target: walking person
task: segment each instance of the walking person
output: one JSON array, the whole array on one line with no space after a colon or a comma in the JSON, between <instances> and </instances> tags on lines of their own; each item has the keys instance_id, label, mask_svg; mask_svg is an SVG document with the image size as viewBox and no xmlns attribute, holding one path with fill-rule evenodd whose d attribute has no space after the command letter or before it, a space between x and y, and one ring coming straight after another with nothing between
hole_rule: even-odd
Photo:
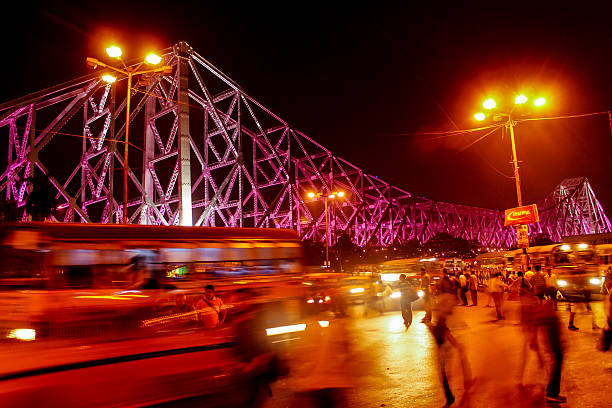
<instances>
[{"instance_id":1,"label":"walking person","mask_svg":"<svg viewBox=\"0 0 612 408\"><path fill-rule=\"evenodd\" d=\"M542 302L546 293L546 278L541 271L541 265L535 265L535 271L531 278L531 284L533 288L533 292L540 302Z\"/></svg>"},{"instance_id":2,"label":"walking person","mask_svg":"<svg viewBox=\"0 0 612 408\"><path fill-rule=\"evenodd\" d=\"M427 323L431 322L432 316L432 305L431 284L431 280L429 276L426 272L425 268L421 268L421 289L423 292L423 299L424 303L425 315L421 322L423 323Z\"/></svg>"},{"instance_id":3,"label":"walking person","mask_svg":"<svg viewBox=\"0 0 612 408\"><path fill-rule=\"evenodd\" d=\"M401 295L400 304L401 308L401 312L406 328L409 328L413 321L412 308L411 303L417 300L418 296L415 289L407 279L405 274L401 274L399 278L399 284Z\"/></svg>"},{"instance_id":4,"label":"walking person","mask_svg":"<svg viewBox=\"0 0 612 408\"><path fill-rule=\"evenodd\" d=\"M450 407L455 401L455 397L451 389L447 371L449 366L452 348L455 348L458 353L463 373L463 377L465 393L462 402L469 402L469 394L472 384L472 378L471 369L464 348L451 333L447 324L447 320L456 304L455 299L455 293L450 284L450 280L446 274L441 284L441 292L439 296L439 315L436 324L428 326L436 342L441 380L443 386L446 402L445 407Z\"/></svg>"},{"instance_id":5,"label":"walking person","mask_svg":"<svg viewBox=\"0 0 612 408\"><path fill-rule=\"evenodd\" d=\"M487 272L485 278L485 291L487 294L487 303L484 307L491 307L490 305L491 301L494 301L490 286L491 284L492 275L491 272Z\"/></svg>"},{"instance_id":6,"label":"walking person","mask_svg":"<svg viewBox=\"0 0 612 408\"><path fill-rule=\"evenodd\" d=\"M540 323L546 334L546 338L552 358L551 361L552 366L550 372L550 377L546 389L546 401L552 403L562 403L567 401L566 397L560 394L560 389L561 373L563 358L563 349L560 330L559 328L560 324L557 314L552 308L552 303L546 301L542 310Z\"/></svg>"},{"instance_id":7,"label":"walking person","mask_svg":"<svg viewBox=\"0 0 612 408\"><path fill-rule=\"evenodd\" d=\"M459 276L459 284L460 286L459 291L459 295L461 303L464 306L468 306L468 303L466 294L468 291L467 279L465 274L462 270Z\"/></svg>"},{"instance_id":8,"label":"walking person","mask_svg":"<svg viewBox=\"0 0 612 408\"><path fill-rule=\"evenodd\" d=\"M553 310L557 310L557 278L555 274L553 274L551 268L548 268L547 273L545 277L546 286L545 293L546 291L546 296L551 302Z\"/></svg>"},{"instance_id":9,"label":"walking person","mask_svg":"<svg viewBox=\"0 0 612 408\"><path fill-rule=\"evenodd\" d=\"M478 282L476 278L475 274L468 274L467 276L468 280L467 284L471 295L472 305L473 306L477 306L478 302L477 296L478 294Z\"/></svg>"},{"instance_id":10,"label":"walking person","mask_svg":"<svg viewBox=\"0 0 612 408\"><path fill-rule=\"evenodd\" d=\"M503 306L503 296L506 285L501 278L501 273L498 272L494 274L493 278L490 281L490 289L494 302L498 321L499 320L503 320L504 318L502 310Z\"/></svg>"}]
</instances>

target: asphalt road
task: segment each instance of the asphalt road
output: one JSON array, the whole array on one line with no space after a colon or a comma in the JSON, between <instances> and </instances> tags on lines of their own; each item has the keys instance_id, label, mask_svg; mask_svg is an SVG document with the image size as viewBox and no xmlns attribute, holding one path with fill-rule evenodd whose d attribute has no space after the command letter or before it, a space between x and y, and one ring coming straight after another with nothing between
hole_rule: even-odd
<instances>
[{"instance_id":1,"label":"asphalt road","mask_svg":"<svg viewBox=\"0 0 612 408\"><path fill-rule=\"evenodd\" d=\"M356 310L351 318L330 321L330 328L335 327L335 331L316 339L309 348L292 353L292 374L272 385L273 397L265 403L267 408L306 406L296 392L323 386L338 386L346 390L346 407L441 407L445 402L439 374L438 349L426 325L419 322L425 312L414 311L414 324L406 330L398 310L381 314L373 312L367 317L361 317L362 311ZM474 381L469 393L465 392L460 362L456 351L450 348L450 384L457 399L453 406L474 407L531 407L546 406L544 395L550 368L550 358L544 342L540 336L541 363L534 352L529 352L523 383L519 382L519 369L524 337L519 320L519 301L506 301L506 320L496 321L494 308L485 308L486 296L480 293L478 307L457 306L449 323L452 332L464 347ZM601 330L592 328L593 316L598 325L603 325L602 302L593 302L594 315L586 310L578 313L575 324L581 329L573 333L567 329L568 313L561 302L559 313L564 350L561 392L568 400L563 407L606 407L612 405L612 352L602 353L595 348Z\"/></svg>"}]
</instances>

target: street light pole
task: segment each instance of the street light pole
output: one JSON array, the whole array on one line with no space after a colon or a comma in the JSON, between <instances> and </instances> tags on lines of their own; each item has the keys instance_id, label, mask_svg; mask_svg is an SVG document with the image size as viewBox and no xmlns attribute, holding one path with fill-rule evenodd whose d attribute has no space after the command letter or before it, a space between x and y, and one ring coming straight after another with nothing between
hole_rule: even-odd
<instances>
[{"instance_id":1,"label":"street light pole","mask_svg":"<svg viewBox=\"0 0 612 408\"><path fill-rule=\"evenodd\" d=\"M523 204L519 172L519 167L516 149L514 130L515 123L513 122L512 115L514 108L508 113L500 113L494 116L493 115L494 120L499 120L498 117L506 117L507 119L505 126L509 129L510 133L512 152L512 159L517 196L518 206L522 208ZM521 241L527 238L527 242L526 245L528 245L528 234L527 225L523 224L517 226L517 244L522 246ZM497 105L494 99L490 98L483 102L482 107L488 110L496 109ZM514 102L515 106L523 105L528 101L528 97L523 94L519 94L515 98ZM537 108L545 105L546 101L545 97L539 97L533 101L533 105ZM478 122L483 120L487 117L484 113L480 112L474 115L474 117ZM526 263L528 264L528 258L526 248L523 248L523 254L525 254Z\"/></svg>"},{"instance_id":2,"label":"street light pole","mask_svg":"<svg viewBox=\"0 0 612 408\"><path fill-rule=\"evenodd\" d=\"M122 52L118 47L108 47L107 52L111 58L116 58L120 60L124 68L122 69L109 65L94 58L88 57L86 62L91 68L95 69L99 66L109 69L124 75L127 77L126 117L125 130L124 153L123 195L123 206L122 223L128 224L127 205L128 164L128 158L130 114L132 80L135 75L151 73L157 73L161 72L168 73L172 72L172 67L167 65L156 68L139 71L144 62L141 63L134 68L127 66L121 58ZM148 64L155 65L159 64L163 59L155 54L150 54L144 59ZM116 81L116 78L111 75L104 75L102 79L110 84Z\"/></svg>"},{"instance_id":3,"label":"street light pole","mask_svg":"<svg viewBox=\"0 0 612 408\"><path fill-rule=\"evenodd\" d=\"M507 127L509 128L510 132L511 141L512 147L513 159L514 175L516 186L518 205L519 207L523 205L522 202L521 186L520 184L519 169L517 156L515 142L514 131L513 129L514 125L512 121L511 115L508 115Z\"/></svg>"},{"instance_id":4,"label":"street light pole","mask_svg":"<svg viewBox=\"0 0 612 408\"><path fill-rule=\"evenodd\" d=\"M318 193L311 192L307 193L307 197L311 199L319 198L323 197L324 202L325 220L325 225L326 230L325 235L325 265L328 269L330 267L329 256L330 237L329 224L328 200L333 199L337 197L341 198L345 196L345 193L341 191L336 191L328 194Z\"/></svg>"}]
</instances>

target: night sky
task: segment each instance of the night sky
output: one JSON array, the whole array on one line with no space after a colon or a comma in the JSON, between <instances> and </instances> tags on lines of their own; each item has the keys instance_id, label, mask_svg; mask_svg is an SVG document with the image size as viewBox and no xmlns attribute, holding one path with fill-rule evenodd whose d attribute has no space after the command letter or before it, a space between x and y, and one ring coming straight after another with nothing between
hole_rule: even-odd
<instances>
[{"instance_id":1,"label":"night sky","mask_svg":"<svg viewBox=\"0 0 612 408\"><path fill-rule=\"evenodd\" d=\"M182 40L242 86L244 90L294 126L360 168L414 194L438 200L494 208L510 208L517 203L512 173L510 140L500 130L473 144L484 132L448 137L421 134L483 126L472 119L487 96L512 102L517 91L532 97L543 95L548 101L540 116L569 115L612 110L612 7L609 2L580 2L580 7L564 8L563 2L496 8L492 2L470 7L434 1L435 6L357 6L357 1L340 5L312 2L261 3L215 2L184 3L176 2L51 2L22 6L14 12L3 11L2 24L4 82L0 96L2 102L87 74L85 56L102 57L109 41L121 45L128 59L141 57L150 49L162 49ZM587 176L607 213L612 216L612 136L607 114L593 117L524 123L515 128L525 204L540 201L564 178Z\"/></svg>"}]
</instances>

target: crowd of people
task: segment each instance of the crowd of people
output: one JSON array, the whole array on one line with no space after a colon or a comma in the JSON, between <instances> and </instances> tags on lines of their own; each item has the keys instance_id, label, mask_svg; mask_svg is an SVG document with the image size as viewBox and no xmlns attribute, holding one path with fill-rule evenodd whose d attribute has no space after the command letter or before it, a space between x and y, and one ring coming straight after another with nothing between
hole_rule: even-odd
<instances>
[{"instance_id":1,"label":"crowd of people","mask_svg":"<svg viewBox=\"0 0 612 408\"><path fill-rule=\"evenodd\" d=\"M428 273L422 268L419 289L425 291L424 302L425 315L422 322L428 324L439 350L441 378L447 406L453 405L455 398L449 385L447 369L449 349L456 349L461 362L465 390L468 395L472 382L470 366L462 346L451 333L447 321L455 306L478 306L478 289L487 293L487 308L493 301L497 320L505 320L503 303L505 298L520 302L520 323L523 334L523 345L520 355L520 364L519 383L522 383L527 360L532 354L542 366L545 360L541 354L540 344L544 344L550 355L549 379L546 389L546 401L552 403L562 403L567 401L566 397L560 394L561 371L564 353L561 338L557 298L562 296L558 290L556 277L549 268L544 274L540 265L535 265L533 269L529 267L525 273L521 271L504 273L500 272L485 275L461 271L454 272L444 269L442 278L434 285ZM612 269L608 268L602 291L604 295L604 308L606 312L606 323L602 330L600 348L603 352L611 348L612 341L611 303L612 283ZM407 329L412 324L412 312L411 303L415 300L414 291L407 283L406 276L400 275L400 284L402 295L401 311ZM574 331L579 330L575 325L576 308L582 303L585 309L590 310L588 295L580 299L564 299L569 313L568 329ZM432 324L432 305L435 301L437 319ZM593 317L593 329L598 328ZM471 304L468 300L468 292L470 296Z\"/></svg>"}]
</instances>

